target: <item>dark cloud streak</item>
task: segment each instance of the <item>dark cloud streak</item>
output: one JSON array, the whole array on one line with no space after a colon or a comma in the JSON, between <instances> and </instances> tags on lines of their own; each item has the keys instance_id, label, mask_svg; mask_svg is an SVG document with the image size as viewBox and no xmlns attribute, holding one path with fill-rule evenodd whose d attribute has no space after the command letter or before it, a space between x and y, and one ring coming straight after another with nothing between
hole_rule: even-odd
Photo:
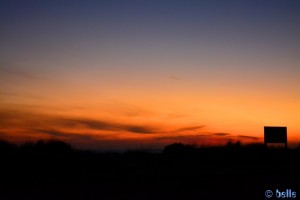
<instances>
[{"instance_id":1,"label":"dark cloud streak","mask_svg":"<svg viewBox=\"0 0 300 200\"><path fill-rule=\"evenodd\" d=\"M219 136L227 136L231 134L227 133L215 133L212 135Z\"/></svg>"},{"instance_id":2,"label":"dark cloud streak","mask_svg":"<svg viewBox=\"0 0 300 200\"><path fill-rule=\"evenodd\" d=\"M193 140L201 142L201 141L216 140L216 141L220 140L224 141L229 140L248 140L256 141L261 138L245 135L235 135L228 133L219 132L215 133L203 132L204 125L192 126L188 126L173 130L174 131L168 131L164 130L157 125L146 125L123 123L116 121L110 121L90 119L86 118L64 117L53 115L47 115L38 113L4 109L0 109L0 116L2 120L0 127L3 133L11 127L17 127L21 130L28 132L45 134L53 137L66 138L72 140L82 140L86 141L95 140L109 140L113 141L117 137L118 133L128 132L134 134L154 134L153 142L158 141L168 142L171 141L189 141ZM88 133L89 130L94 131L98 131L96 135L92 135ZM79 130L79 133L74 133L74 130ZM197 130L198 134L193 133ZM5 137L5 134L0 134L4 137ZM189 131L193 132L192 135ZM82 133L83 131L87 133Z\"/></svg>"},{"instance_id":3,"label":"dark cloud streak","mask_svg":"<svg viewBox=\"0 0 300 200\"><path fill-rule=\"evenodd\" d=\"M57 122L65 127L70 128L83 127L81 126L97 130L116 131L126 131L134 133L147 134L152 134L156 133L157 127L143 126L129 124L125 124L114 122L108 122L99 120L83 119L75 119L69 118L71 119L64 119L60 118L55 120L57 121Z\"/></svg>"},{"instance_id":4,"label":"dark cloud streak","mask_svg":"<svg viewBox=\"0 0 300 200\"><path fill-rule=\"evenodd\" d=\"M252 136L241 135L238 135L237 137L236 135L236 138L241 139L247 139L254 140L258 140L261 138Z\"/></svg>"},{"instance_id":5,"label":"dark cloud streak","mask_svg":"<svg viewBox=\"0 0 300 200\"><path fill-rule=\"evenodd\" d=\"M200 125L198 126L184 127L176 130L176 132L183 131L187 131L201 129L205 127L204 125Z\"/></svg>"}]
</instances>

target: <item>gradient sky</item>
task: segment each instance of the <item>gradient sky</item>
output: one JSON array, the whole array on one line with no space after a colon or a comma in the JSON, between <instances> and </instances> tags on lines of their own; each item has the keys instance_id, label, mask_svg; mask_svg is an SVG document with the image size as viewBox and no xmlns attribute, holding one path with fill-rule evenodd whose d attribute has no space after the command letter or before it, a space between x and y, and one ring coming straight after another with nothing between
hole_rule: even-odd
<instances>
[{"instance_id":1,"label":"gradient sky","mask_svg":"<svg viewBox=\"0 0 300 200\"><path fill-rule=\"evenodd\" d=\"M0 138L15 142L33 141L39 139L61 139L83 148L115 149L138 148L157 148L175 142L204 145L222 144L230 140L239 140L243 142L261 142L263 138L263 126L288 126L288 142L298 144L300 139L300 1L295 0L211 1L166 0L158 1L102 0L75 1L1 0L0 5Z\"/></svg>"}]
</instances>

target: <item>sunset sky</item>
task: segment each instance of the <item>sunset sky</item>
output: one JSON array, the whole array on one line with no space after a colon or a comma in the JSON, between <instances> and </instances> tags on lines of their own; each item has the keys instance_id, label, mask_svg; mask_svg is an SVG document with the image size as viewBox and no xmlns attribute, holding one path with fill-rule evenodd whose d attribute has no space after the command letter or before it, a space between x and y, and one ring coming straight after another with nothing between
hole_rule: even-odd
<instances>
[{"instance_id":1,"label":"sunset sky","mask_svg":"<svg viewBox=\"0 0 300 200\"><path fill-rule=\"evenodd\" d=\"M151 0L87 0L33 1L1 0L0 8L0 139L19 143L44 139L57 139L66 141L77 147L103 149L158 148L174 142L202 145L216 145L223 144L230 140L244 142L263 142L263 126L287 126L289 143L299 144L300 140L300 1L294 0L227 1Z\"/></svg>"}]
</instances>

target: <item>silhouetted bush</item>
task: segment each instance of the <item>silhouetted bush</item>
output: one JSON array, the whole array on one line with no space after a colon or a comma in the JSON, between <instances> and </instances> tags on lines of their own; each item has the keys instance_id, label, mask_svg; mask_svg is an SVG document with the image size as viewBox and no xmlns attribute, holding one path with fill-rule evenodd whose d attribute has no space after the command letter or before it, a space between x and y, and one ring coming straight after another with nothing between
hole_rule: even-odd
<instances>
[{"instance_id":1,"label":"silhouetted bush","mask_svg":"<svg viewBox=\"0 0 300 200\"><path fill-rule=\"evenodd\" d=\"M35 150L41 152L54 154L61 153L67 153L72 151L72 148L68 143L61 141L56 140L44 141L41 140L36 143L34 147Z\"/></svg>"},{"instance_id":2,"label":"silhouetted bush","mask_svg":"<svg viewBox=\"0 0 300 200\"><path fill-rule=\"evenodd\" d=\"M234 148L237 149L241 148L241 142L240 141L232 142L231 140L227 142L226 147L227 148L232 148L230 149Z\"/></svg>"},{"instance_id":3,"label":"silhouetted bush","mask_svg":"<svg viewBox=\"0 0 300 200\"><path fill-rule=\"evenodd\" d=\"M195 152L195 147L191 146L192 145L187 145L180 143L175 143L173 144L168 145L164 148L163 153L166 154L184 154L191 153Z\"/></svg>"},{"instance_id":4,"label":"silhouetted bush","mask_svg":"<svg viewBox=\"0 0 300 200\"><path fill-rule=\"evenodd\" d=\"M15 150L16 149L16 145L15 145L3 140L0 140L0 152L1 154L8 153Z\"/></svg>"}]
</instances>

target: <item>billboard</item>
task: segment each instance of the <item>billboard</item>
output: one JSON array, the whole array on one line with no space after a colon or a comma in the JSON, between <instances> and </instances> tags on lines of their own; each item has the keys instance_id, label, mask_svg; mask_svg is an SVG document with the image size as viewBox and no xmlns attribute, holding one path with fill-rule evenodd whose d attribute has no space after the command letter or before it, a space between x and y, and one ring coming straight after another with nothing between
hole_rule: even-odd
<instances>
[{"instance_id":1,"label":"billboard","mask_svg":"<svg viewBox=\"0 0 300 200\"><path fill-rule=\"evenodd\" d=\"M264 129L264 140L265 144L270 143L285 143L287 146L287 127L281 127L269 126L265 126Z\"/></svg>"}]
</instances>

